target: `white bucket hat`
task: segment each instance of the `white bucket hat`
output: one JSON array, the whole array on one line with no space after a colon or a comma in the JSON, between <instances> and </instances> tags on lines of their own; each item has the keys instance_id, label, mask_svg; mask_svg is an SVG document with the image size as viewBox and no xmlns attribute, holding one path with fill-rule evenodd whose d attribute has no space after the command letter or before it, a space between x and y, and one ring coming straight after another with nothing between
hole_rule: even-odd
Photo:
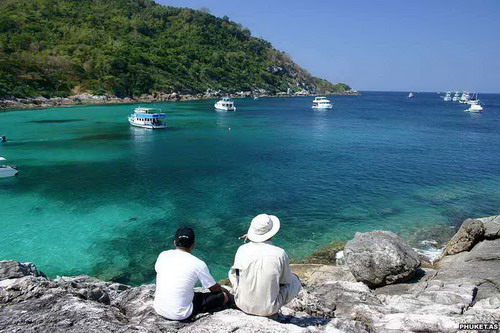
<instances>
[{"instance_id":1,"label":"white bucket hat","mask_svg":"<svg viewBox=\"0 0 500 333\"><path fill-rule=\"evenodd\" d=\"M275 235L279 231L280 227L280 220L276 216L272 215L264 214L260 214L253 218L247 234L248 239L253 242L263 242L269 239Z\"/></svg>"}]
</instances>

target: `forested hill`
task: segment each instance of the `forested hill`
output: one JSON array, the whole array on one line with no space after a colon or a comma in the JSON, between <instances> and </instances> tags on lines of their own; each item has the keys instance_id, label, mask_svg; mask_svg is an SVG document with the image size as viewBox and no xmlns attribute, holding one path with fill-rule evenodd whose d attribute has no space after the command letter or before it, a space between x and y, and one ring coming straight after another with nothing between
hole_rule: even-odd
<instances>
[{"instance_id":1,"label":"forested hill","mask_svg":"<svg viewBox=\"0 0 500 333\"><path fill-rule=\"evenodd\" d=\"M273 94L291 88L294 92L303 89L320 92L339 92L349 88L343 84L335 85L312 76L296 64L284 53L272 48L269 42L252 36L250 31L225 17L218 18L206 12L182 8L166 7L149 0L0 0L0 96L11 96L20 97L41 95L46 97L63 96L86 92L97 94L107 93L119 96L137 96L143 93L166 92L196 93L209 89L230 92L264 89Z\"/></svg>"}]
</instances>

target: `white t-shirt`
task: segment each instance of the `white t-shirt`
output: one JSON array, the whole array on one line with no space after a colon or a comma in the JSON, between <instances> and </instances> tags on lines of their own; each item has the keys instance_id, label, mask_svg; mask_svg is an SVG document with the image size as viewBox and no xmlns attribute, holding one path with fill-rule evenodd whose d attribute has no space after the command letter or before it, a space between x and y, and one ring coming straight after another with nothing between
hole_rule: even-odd
<instances>
[{"instance_id":1,"label":"white t-shirt","mask_svg":"<svg viewBox=\"0 0 500 333\"><path fill-rule=\"evenodd\" d=\"M155 311L162 316L172 320L182 320L187 318L192 314L193 308L194 287L197 281L200 281L202 286L206 288L214 286L216 282L210 273L206 264L201 260L187 252L179 250L170 250L160 253L155 265L155 269L157 273L156 280L156 289L154 303Z\"/></svg>"}]
</instances>

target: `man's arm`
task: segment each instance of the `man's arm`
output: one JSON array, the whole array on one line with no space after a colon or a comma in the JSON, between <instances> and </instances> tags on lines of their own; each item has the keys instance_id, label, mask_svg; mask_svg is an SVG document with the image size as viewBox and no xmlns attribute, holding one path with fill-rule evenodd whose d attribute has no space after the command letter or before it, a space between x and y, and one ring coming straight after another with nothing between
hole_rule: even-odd
<instances>
[{"instance_id":1,"label":"man's arm","mask_svg":"<svg viewBox=\"0 0 500 333\"><path fill-rule=\"evenodd\" d=\"M285 285L283 284L288 284L292 283L292 274L289 262L289 259L286 253L284 253L281 259L282 264L282 268L279 283Z\"/></svg>"}]
</instances>

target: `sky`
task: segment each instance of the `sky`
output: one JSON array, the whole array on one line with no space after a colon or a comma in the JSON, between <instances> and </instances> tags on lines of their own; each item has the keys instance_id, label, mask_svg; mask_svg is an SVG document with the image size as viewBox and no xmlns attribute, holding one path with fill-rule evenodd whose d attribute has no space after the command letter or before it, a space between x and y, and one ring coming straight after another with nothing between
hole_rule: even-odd
<instances>
[{"instance_id":1,"label":"sky","mask_svg":"<svg viewBox=\"0 0 500 333\"><path fill-rule=\"evenodd\" d=\"M314 75L336 82L344 82L358 90L391 91L432 91L463 90L500 93L500 0L420 0L416 1L396 0L286 0L156 0L161 4L195 9L208 8L211 14L221 17L225 15L251 30L253 36L266 39L276 48L289 54L293 60Z\"/></svg>"}]
</instances>

